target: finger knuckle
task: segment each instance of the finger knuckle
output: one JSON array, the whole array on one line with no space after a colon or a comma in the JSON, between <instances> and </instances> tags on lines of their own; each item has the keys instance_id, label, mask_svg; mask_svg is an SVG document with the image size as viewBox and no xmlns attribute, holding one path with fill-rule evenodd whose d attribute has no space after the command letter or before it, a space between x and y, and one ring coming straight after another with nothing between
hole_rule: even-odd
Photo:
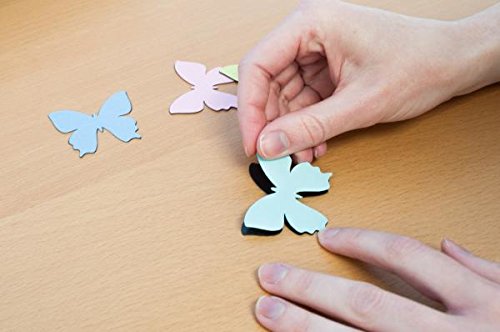
<instances>
[{"instance_id":1,"label":"finger knuckle","mask_svg":"<svg viewBox=\"0 0 500 332\"><path fill-rule=\"evenodd\" d=\"M305 11L317 11L318 7L323 8L324 6L332 3L332 1L326 0L301 0L299 3L299 9Z\"/></svg>"},{"instance_id":2,"label":"finger knuckle","mask_svg":"<svg viewBox=\"0 0 500 332\"><path fill-rule=\"evenodd\" d=\"M301 0L297 8L300 11L307 12L311 11L314 7L316 5L317 5L318 0Z\"/></svg>"},{"instance_id":3,"label":"finger knuckle","mask_svg":"<svg viewBox=\"0 0 500 332\"><path fill-rule=\"evenodd\" d=\"M308 332L313 331L312 327L311 318L311 314L307 312L303 311L298 317L297 316L294 323L293 321L293 325L290 330L294 332Z\"/></svg>"},{"instance_id":4,"label":"finger knuckle","mask_svg":"<svg viewBox=\"0 0 500 332\"><path fill-rule=\"evenodd\" d=\"M467 326L469 321L464 321L452 315L441 315L437 316L430 317L426 319L426 326L431 328L436 331L446 332L467 331L477 331L477 324L473 323L474 326Z\"/></svg>"},{"instance_id":5,"label":"finger knuckle","mask_svg":"<svg viewBox=\"0 0 500 332\"><path fill-rule=\"evenodd\" d=\"M374 96L377 100L381 101L390 100L394 97L395 93L395 92L399 90L397 89L400 85L399 83L389 84L385 83L387 84L382 84L378 86L375 90L375 92Z\"/></svg>"},{"instance_id":6,"label":"finger knuckle","mask_svg":"<svg viewBox=\"0 0 500 332\"><path fill-rule=\"evenodd\" d=\"M382 290L370 284L362 282L358 282L351 286L349 300L350 298L350 308L354 314L354 318L361 321L368 322L382 311L385 304L385 297Z\"/></svg>"},{"instance_id":7,"label":"finger knuckle","mask_svg":"<svg viewBox=\"0 0 500 332\"><path fill-rule=\"evenodd\" d=\"M359 229L344 229L338 234L342 236L341 238L343 242L341 247L343 247L350 251L354 251L355 249L359 248L359 243L364 240L363 239L363 231ZM339 240L334 238L334 242Z\"/></svg>"},{"instance_id":8,"label":"finger knuckle","mask_svg":"<svg viewBox=\"0 0 500 332\"><path fill-rule=\"evenodd\" d=\"M240 60L238 67L238 70L241 71L247 68L252 62L249 57L248 55L246 56Z\"/></svg>"},{"instance_id":9,"label":"finger knuckle","mask_svg":"<svg viewBox=\"0 0 500 332\"><path fill-rule=\"evenodd\" d=\"M389 261L398 261L412 257L420 253L425 249L425 245L419 241L408 237L399 236L387 242L385 250L386 256Z\"/></svg>"},{"instance_id":10,"label":"finger knuckle","mask_svg":"<svg viewBox=\"0 0 500 332\"><path fill-rule=\"evenodd\" d=\"M319 144L327 140L326 136L327 130L324 123L313 114L304 113L301 119L301 126L306 136L306 138L310 144L315 145Z\"/></svg>"},{"instance_id":11,"label":"finger knuckle","mask_svg":"<svg viewBox=\"0 0 500 332\"><path fill-rule=\"evenodd\" d=\"M311 296L314 292L315 281L315 277L313 273L306 271L297 271L297 277L295 278L295 282L297 295L301 298L303 298Z\"/></svg>"},{"instance_id":12,"label":"finger knuckle","mask_svg":"<svg viewBox=\"0 0 500 332\"><path fill-rule=\"evenodd\" d=\"M254 55L257 51L257 47L256 47L248 53L243 59L241 59L238 65L238 71L240 75L246 73L251 73L256 71L257 70L267 75L268 73L255 59Z\"/></svg>"},{"instance_id":13,"label":"finger knuckle","mask_svg":"<svg viewBox=\"0 0 500 332\"><path fill-rule=\"evenodd\" d=\"M273 81L270 82L270 86L269 88L274 94L279 95L280 95L281 91L281 87L279 83L278 82L273 80Z\"/></svg>"}]
</instances>

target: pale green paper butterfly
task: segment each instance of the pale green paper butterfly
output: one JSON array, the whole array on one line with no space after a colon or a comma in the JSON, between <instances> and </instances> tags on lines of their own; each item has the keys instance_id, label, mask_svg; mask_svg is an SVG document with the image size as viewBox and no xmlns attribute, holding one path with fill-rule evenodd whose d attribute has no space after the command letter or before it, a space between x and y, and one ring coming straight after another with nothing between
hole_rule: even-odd
<instances>
[{"instance_id":1,"label":"pale green paper butterfly","mask_svg":"<svg viewBox=\"0 0 500 332\"><path fill-rule=\"evenodd\" d=\"M223 67L218 71L222 74L230 78L236 82L240 81L239 80L238 73L238 65L230 65Z\"/></svg>"},{"instance_id":2,"label":"pale green paper butterfly","mask_svg":"<svg viewBox=\"0 0 500 332\"><path fill-rule=\"evenodd\" d=\"M292 160L290 156L272 160L266 160L259 156L257 156L259 163L267 177L275 185L272 189L273 193L265 196L252 205L247 211L244 218L244 227L268 231L280 231L284 226L285 216L288 223L293 229L299 233L307 232L311 234L324 228L329 220L324 215L298 201L302 197L297 193L304 192L320 192L328 190L330 187L329 179L332 173L322 173L319 168L313 166L307 162L298 164L291 171Z\"/></svg>"}]
</instances>

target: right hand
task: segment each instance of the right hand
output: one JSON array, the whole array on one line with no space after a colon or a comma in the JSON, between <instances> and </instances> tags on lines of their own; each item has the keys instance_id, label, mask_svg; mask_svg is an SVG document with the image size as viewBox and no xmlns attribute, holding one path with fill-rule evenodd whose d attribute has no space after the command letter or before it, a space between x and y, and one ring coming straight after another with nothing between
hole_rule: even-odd
<instances>
[{"instance_id":1,"label":"right hand","mask_svg":"<svg viewBox=\"0 0 500 332\"><path fill-rule=\"evenodd\" d=\"M294 154L296 161L309 161L326 153L326 140L344 132L385 122L399 121L416 117L454 96L470 92L500 79L498 45L494 29L485 29L484 22L499 21L500 6L493 7L493 11L482 13L467 19L451 22L409 17L389 12L336 1L310 0L303 1L299 8L255 47L239 65L238 114L245 152L250 156L257 152L268 159Z\"/></svg>"}]
</instances>

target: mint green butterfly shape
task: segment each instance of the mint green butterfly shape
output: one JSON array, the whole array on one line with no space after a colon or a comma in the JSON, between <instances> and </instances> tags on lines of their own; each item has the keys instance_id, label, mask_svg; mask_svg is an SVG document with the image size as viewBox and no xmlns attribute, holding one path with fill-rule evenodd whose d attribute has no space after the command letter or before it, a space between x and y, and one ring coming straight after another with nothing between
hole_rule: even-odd
<instances>
[{"instance_id":1,"label":"mint green butterfly shape","mask_svg":"<svg viewBox=\"0 0 500 332\"><path fill-rule=\"evenodd\" d=\"M244 227L268 231L279 231L284 227L285 217L288 223L293 229L299 233L307 232L311 234L324 228L329 220L324 215L298 201L303 197L297 193L304 192L320 192L327 191L330 187L329 180L332 174L330 173L322 173L318 167L314 167L309 163L300 163L291 170L292 160L290 156L272 160L266 160L257 155L259 163L267 177L275 185L272 189L273 193L265 196L252 205L247 211L244 218Z\"/></svg>"}]
</instances>

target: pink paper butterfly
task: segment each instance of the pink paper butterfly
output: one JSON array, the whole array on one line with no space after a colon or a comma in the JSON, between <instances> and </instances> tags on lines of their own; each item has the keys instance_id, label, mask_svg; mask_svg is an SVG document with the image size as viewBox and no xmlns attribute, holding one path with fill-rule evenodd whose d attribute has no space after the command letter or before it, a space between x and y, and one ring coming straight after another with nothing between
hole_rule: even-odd
<instances>
[{"instance_id":1,"label":"pink paper butterfly","mask_svg":"<svg viewBox=\"0 0 500 332\"><path fill-rule=\"evenodd\" d=\"M175 70L181 78L192 85L192 91L186 93L177 98L170 107L170 113L174 114L179 113L196 113L202 111L205 105L215 111L226 110L237 107L237 96L227 93L218 91L216 86L222 84L233 83L233 80L219 73L220 68L218 67L206 72L206 66L199 63L176 61L175 66Z\"/></svg>"}]
</instances>

